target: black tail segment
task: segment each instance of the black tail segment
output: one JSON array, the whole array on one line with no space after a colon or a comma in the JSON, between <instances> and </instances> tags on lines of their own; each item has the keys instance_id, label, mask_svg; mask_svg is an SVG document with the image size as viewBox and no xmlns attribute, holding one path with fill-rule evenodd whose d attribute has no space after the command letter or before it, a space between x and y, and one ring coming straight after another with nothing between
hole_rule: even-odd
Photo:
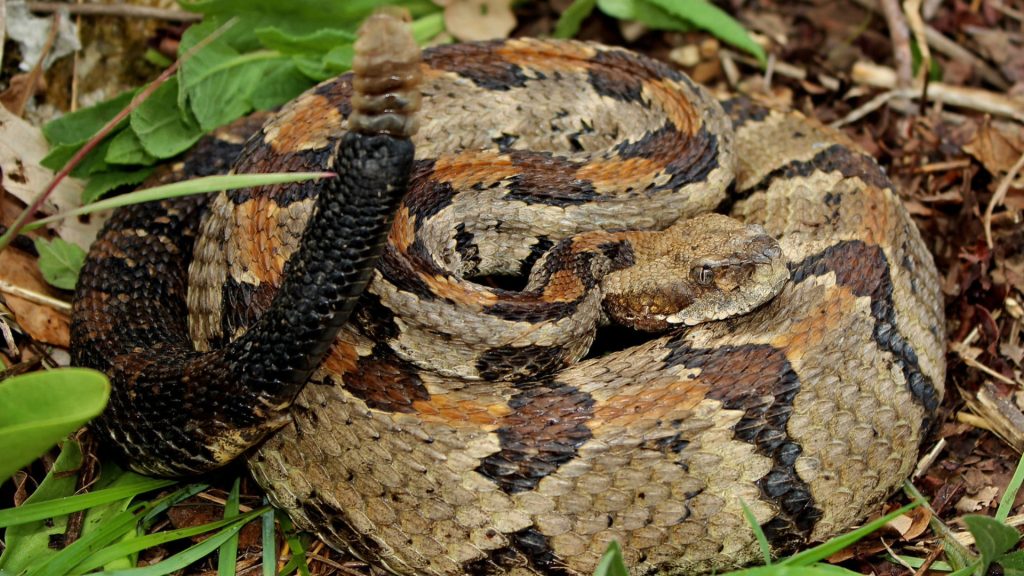
<instances>
[{"instance_id":1,"label":"black tail segment","mask_svg":"<svg viewBox=\"0 0 1024 576\"><path fill-rule=\"evenodd\" d=\"M285 266L283 280L270 308L243 336L220 349L203 353L193 350L184 319L184 287L190 242L168 242L160 225L174 209L173 205L130 208L100 235L79 284L73 316L72 345L75 364L104 370L111 378L113 387L109 409L92 425L137 472L163 476L186 476L205 472L227 464L286 421L288 407L327 352L370 279L385 244L394 214L405 194L414 160L412 106L386 110L390 119L380 131L367 126L343 136L336 154L337 177L313 184L321 189L298 250ZM380 33L396 30L393 24L379 25L390 16L374 16L360 32L360 37L376 36L375 49L380 50ZM408 37L394 40L398 47L416 46L404 25L398 29ZM403 90L416 92L416 83L403 82ZM385 67L396 61L383 58Z\"/></svg>"}]
</instances>

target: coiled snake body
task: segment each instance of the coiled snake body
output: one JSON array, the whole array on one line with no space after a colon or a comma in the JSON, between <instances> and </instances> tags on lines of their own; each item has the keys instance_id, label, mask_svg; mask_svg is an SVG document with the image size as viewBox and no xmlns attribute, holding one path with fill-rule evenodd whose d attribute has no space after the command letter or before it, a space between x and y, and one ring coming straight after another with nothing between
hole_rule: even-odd
<instances>
[{"instance_id":1,"label":"coiled snake body","mask_svg":"<svg viewBox=\"0 0 1024 576\"><path fill-rule=\"evenodd\" d=\"M221 464L279 427L248 459L255 477L300 526L391 570L408 574L589 573L611 538L619 540L635 573L722 570L760 557L740 508L745 501L778 551L844 531L864 517L911 471L922 436L944 392L943 317L934 264L884 172L845 137L795 113L772 111L740 98L718 103L678 71L625 50L583 43L523 39L433 48L416 64L417 52L390 23L363 37L355 85L349 75L321 84L283 108L244 146L236 172L336 169L335 181L258 188L122 210L112 219L91 252L77 295L72 335L76 362L106 370L116 383L111 407L97 426L140 471L186 475ZM609 330L603 355L585 358L598 324L610 319L636 329L661 331L644 341ZM420 75L423 102L414 164L407 143ZM717 208L755 227L738 231L715 217L699 217L695 228L681 221ZM520 291L473 279L531 273ZM356 298L355 314L333 338ZM705 229L729 227L727 240ZM717 320L688 328L696 316ZM409 194L396 208L409 173Z\"/></svg>"}]
</instances>

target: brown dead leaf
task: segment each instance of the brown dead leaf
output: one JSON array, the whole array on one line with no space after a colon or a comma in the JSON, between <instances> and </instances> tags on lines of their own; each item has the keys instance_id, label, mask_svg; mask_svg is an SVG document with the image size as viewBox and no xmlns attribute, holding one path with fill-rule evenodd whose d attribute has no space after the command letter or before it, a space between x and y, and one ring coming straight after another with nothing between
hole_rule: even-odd
<instances>
[{"instance_id":1,"label":"brown dead leaf","mask_svg":"<svg viewBox=\"0 0 1024 576\"><path fill-rule=\"evenodd\" d=\"M982 48L983 52L987 54L992 62L996 63L1005 76L1014 83L1024 81L1024 45L1019 38L1019 33L1014 33L994 27L967 26L966 29Z\"/></svg>"},{"instance_id":2,"label":"brown dead leaf","mask_svg":"<svg viewBox=\"0 0 1024 576\"><path fill-rule=\"evenodd\" d=\"M507 38L517 23L511 8L511 0L434 0L435 4L445 7L444 18L447 31L461 41L475 41L502 38Z\"/></svg>"},{"instance_id":3,"label":"brown dead leaf","mask_svg":"<svg viewBox=\"0 0 1024 576\"><path fill-rule=\"evenodd\" d=\"M54 177L54 172L39 165L39 161L48 153L49 147L41 131L0 105L0 188L29 205ZM85 223L73 218L65 219L55 230L62 239L87 249L105 219L102 215L95 214ZM75 178L66 178L53 192L40 210L47 215L79 207L83 184Z\"/></svg>"},{"instance_id":4,"label":"brown dead leaf","mask_svg":"<svg viewBox=\"0 0 1024 576\"><path fill-rule=\"evenodd\" d=\"M998 487L989 485L982 488L975 494L969 494L962 497L955 506L956 510L962 513L973 513L987 508L999 494L1000 490Z\"/></svg>"},{"instance_id":5,"label":"brown dead leaf","mask_svg":"<svg viewBox=\"0 0 1024 576\"><path fill-rule=\"evenodd\" d=\"M64 348L69 347L69 333L70 317L66 314L49 307L7 294L2 294L20 327L35 340ZM9 249L0 252L0 279L14 286L47 295L53 295L38 270L35 259L17 250Z\"/></svg>"},{"instance_id":6,"label":"brown dead leaf","mask_svg":"<svg viewBox=\"0 0 1024 576\"><path fill-rule=\"evenodd\" d=\"M914 509L904 514L889 522L889 526L899 532L904 541L910 541L916 538L925 532L928 528L932 516L928 508L923 506Z\"/></svg>"},{"instance_id":7,"label":"brown dead leaf","mask_svg":"<svg viewBox=\"0 0 1024 576\"><path fill-rule=\"evenodd\" d=\"M964 151L977 159L991 174L997 178L1007 173L1020 157L1024 149L1024 127L1015 123L988 120L980 125L974 135L963 147ZM1017 188L1024 187L1024 175L1020 175L1014 181L1012 185Z\"/></svg>"}]
</instances>

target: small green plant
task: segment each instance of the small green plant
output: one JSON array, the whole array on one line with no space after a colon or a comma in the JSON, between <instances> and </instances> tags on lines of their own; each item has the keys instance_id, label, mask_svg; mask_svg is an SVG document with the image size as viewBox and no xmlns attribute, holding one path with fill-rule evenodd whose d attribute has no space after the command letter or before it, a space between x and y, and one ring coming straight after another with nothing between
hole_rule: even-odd
<instances>
[{"instance_id":1,"label":"small green plant","mask_svg":"<svg viewBox=\"0 0 1024 576\"><path fill-rule=\"evenodd\" d=\"M608 15L620 20L640 22L652 29L686 31L696 28L708 31L724 41L750 53L763 65L766 61L764 49L751 38L742 25L715 5L704 0L575 0L559 19L554 33L556 37L568 38L576 35L584 19L591 14L595 7Z\"/></svg>"},{"instance_id":2,"label":"small green plant","mask_svg":"<svg viewBox=\"0 0 1024 576\"><path fill-rule=\"evenodd\" d=\"M106 405L110 387L107 377L97 371L81 368L68 368L34 372L0 380L0 455L0 481L6 480L20 468L30 463L63 438L99 414Z\"/></svg>"}]
</instances>

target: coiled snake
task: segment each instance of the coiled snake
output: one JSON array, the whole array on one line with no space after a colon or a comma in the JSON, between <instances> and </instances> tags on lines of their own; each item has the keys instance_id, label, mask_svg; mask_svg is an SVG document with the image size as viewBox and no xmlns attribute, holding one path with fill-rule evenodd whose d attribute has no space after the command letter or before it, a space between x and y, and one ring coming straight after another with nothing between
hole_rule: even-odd
<instances>
[{"instance_id":1,"label":"coiled snake","mask_svg":"<svg viewBox=\"0 0 1024 576\"><path fill-rule=\"evenodd\" d=\"M235 171L331 170L340 177L315 183L264 187L121 209L93 246L76 295L72 336L75 362L105 370L116 385L111 405L96 427L137 470L162 475L192 474L221 465L267 437L248 458L256 478L299 525L390 570L407 574L589 573L614 537L637 573L719 570L758 559L757 546L740 510L745 501L778 551L846 530L872 510L912 470L918 447L944 391L943 316L933 261L883 171L844 136L796 113L777 112L738 98L718 102L671 67L621 49L577 42L522 39L432 48L423 57L396 19L380 15L362 29L352 75L325 82L285 106L244 145ZM627 326L601 331L602 353L586 357L599 325L611 320ZM499 277L530 275L523 288ZM193 170L216 170L212 154ZM716 216L696 216L716 209L747 224Z\"/></svg>"}]
</instances>

